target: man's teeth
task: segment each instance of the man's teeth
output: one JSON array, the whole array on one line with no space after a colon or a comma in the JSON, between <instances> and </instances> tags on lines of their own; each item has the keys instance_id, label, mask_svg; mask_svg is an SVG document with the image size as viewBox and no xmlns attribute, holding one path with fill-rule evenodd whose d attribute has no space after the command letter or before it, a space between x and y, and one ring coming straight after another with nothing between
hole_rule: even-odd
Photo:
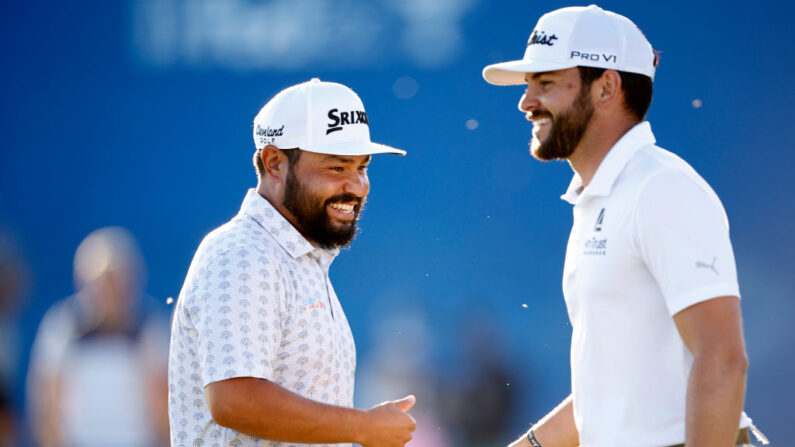
<instances>
[{"instance_id":1,"label":"man's teeth","mask_svg":"<svg viewBox=\"0 0 795 447\"><path fill-rule=\"evenodd\" d=\"M550 118L546 117L545 118L541 118L539 119L533 120L533 124L536 125L540 125L549 123L551 121Z\"/></svg>"},{"instance_id":2,"label":"man's teeth","mask_svg":"<svg viewBox=\"0 0 795 447\"><path fill-rule=\"evenodd\" d=\"M351 213L354 209L354 205L337 203L333 203L329 205L331 206L331 207L342 211L347 213Z\"/></svg>"}]
</instances>

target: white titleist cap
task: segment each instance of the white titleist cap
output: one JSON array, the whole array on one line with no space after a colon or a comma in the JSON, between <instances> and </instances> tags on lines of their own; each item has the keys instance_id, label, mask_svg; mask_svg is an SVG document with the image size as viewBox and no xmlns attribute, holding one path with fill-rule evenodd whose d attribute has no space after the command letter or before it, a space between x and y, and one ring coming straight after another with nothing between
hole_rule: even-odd
<instances>
[{"instance_id":1,"label":"white titleist cap","mask_svg":"<svg viewBox=\"0 0 795 447\"><path fill-rule=\"evenodd\" d=\"M641 74L654 79L657 59L653 48L638 27L628 18L602 9L595 5L584 7L568 7L549 12L540 18L530 36L523 59L489 65L483 69L483 77L487 82L497 85L514 85L525 84L525 73L535 73L565 69L580 66L594 67Z\"/></svg>"},{"instance_id":2,"label":"white titleist cap","mask_svg":"<svg viewBox=\"0 0 795 447\"><path fill-rule=\"evenodd\" d=\"M355 92L342 84L320 81L317 77L311 80L282 90L265 105L255 117L253 136L257 150L269 145L284 149L300 148L307 151L325 154L353 156L381 153L391 153L405 155L405 151L370 141L369 122L361 100Z\"/></svg>"}]
</instances>

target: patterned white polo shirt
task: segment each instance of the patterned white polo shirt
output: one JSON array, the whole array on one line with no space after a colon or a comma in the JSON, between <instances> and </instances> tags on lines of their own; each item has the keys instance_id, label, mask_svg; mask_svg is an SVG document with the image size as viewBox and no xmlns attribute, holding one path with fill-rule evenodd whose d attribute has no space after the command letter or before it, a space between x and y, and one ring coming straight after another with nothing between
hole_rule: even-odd
<instances>
[{"instance_id":1,"label":"patterned white polo shirt","mask_svg":"<svg viewBox=\"0 0 795 447\"><path fill-rule=\"evenodd\" d=\"M196 252L177 302L172 327L169 361L169 410L172 447L198 447L231 446L235 447L292 446L297 445L257 439L218 425L212 419L205 396L205 386L214 382L237 377L254 377L268 380L304 397L329 404L352 407L356 359L354 341L346 318L328 276L328 268L338 252L315 248L265 199L251 188L246 196L239 213L229 222L207 235Z\"/></svg>"}]
</instances>

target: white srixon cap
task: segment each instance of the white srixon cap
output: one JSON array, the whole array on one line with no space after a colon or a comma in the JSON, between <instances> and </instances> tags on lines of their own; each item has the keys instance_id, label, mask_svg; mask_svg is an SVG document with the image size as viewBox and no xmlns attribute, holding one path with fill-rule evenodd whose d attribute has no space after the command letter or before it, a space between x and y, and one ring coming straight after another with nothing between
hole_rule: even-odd
<instances>
[{"instance_id":1,"label":"white srixon cap","mask_svg":"<svg viewBox=\"0 0 795 447\"><path fill-rule=\"evenodd\" d=\"M405 151L370 141L369 121L362 102L358 95L349 88L341 84L321 81L315 77L312 80L284 89L271 99L260 111L255 118L253 136L257 150L269 145L284 149L300 148L307 151L331 155L354 156L381 153L391 153L405 155Z\"/></svg>"},{"instance_id":2,"label":"white srixon cap","mask_svg":"<svg viewBox=\"0 0 795 447\"><path fill-rule=\"evenodd\" d=\"M495 85L516 85L525 84L525 73L535 73L565 69L580 66L594 67L641 74L654 79L657 58L651 45L637 26L626 17L602 9L595 5L584 7L568 7L549 12L541 17L532 32L528 42L523 59L489 65L483 69L483 76L486 81Z\"/></svg>"}]
</instances>

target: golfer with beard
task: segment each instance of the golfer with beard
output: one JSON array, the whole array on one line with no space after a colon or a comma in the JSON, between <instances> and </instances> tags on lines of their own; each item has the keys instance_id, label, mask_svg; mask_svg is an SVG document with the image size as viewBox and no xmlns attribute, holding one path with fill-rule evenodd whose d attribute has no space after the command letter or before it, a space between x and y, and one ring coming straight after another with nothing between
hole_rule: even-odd
<instances>
[{"instance_id":1,"label":"golfer with beard","mask_svg":"<svg viewBox=\"0 0 795 447\"><path fill-rule=\"evenodd\" d=\"M541 17L530 37L522 60L489 65L482 73L487 82L498 85L527 85L518 107L533 124L531 153L540 160L567 160L575 173L563 199L573 205L573 225L567 248L562 287L573 331L571 349L571 395L511 446L556 447L570 446L601 447L686 445L691 447L749 445L749 420L743 412L747 359L743 335L737 279L726 214L715 192L684 160L657 146L649 123L643 120L650 104L657 57L647 39L629 19L593 6L558 9ZM677 145L688 144L685 137Z\"/></svg>"},{"instance_id":2,"label":"golfer with beard","mask_svg":"<svg viewBox=\"0 0 795 447\"><path fill-rule=\"evenodd\" d=\"M369 122L359 96L343 85L313 80L282 90L264 106L254 120L255 164L258 177L257 189L249 190L236 217L205 237L194 256L176 306L172 329L169 364L169 409L172 446L216 446L246 447L344 444L357 443L366 447L404 446L416 426L408 412L415 400L412 395L365 410L352 408L356 359L354 341L345 315L329 278L329 266L341 248L355 237L357 220L369 190L367 168L372 153L406 154L404 151L370 142Z\"/></svg>"}]
</instances>

